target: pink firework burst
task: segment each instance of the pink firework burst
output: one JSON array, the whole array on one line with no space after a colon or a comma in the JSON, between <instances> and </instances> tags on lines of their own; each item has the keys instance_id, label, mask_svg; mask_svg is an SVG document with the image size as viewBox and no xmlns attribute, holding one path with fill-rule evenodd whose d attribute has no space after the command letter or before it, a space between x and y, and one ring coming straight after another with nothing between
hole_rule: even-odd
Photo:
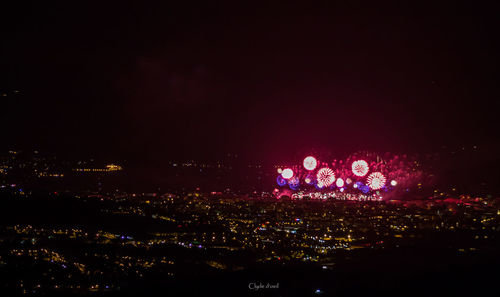
<instances>
[{"instance_id":1,"label":"pink firework burst","mask_svg":"<svg viewBox=\"0 0 500 297\"><path fill-rule=\"evenodd\" d=\"M327 187L331 185L335 180L335 176L333 170L325 167L318 170L317 174L317 178L318 184L320 183Z\"/></svg>"},{"instance_id":2,"label":"pink firework burst","mask_svg":"<svg viewBox=\"0 0 500 297\"><path fill-rule=\"evenodd\" d=\"M385 176L382 173L378 172L374 172L370 174L367 179L367 184L370 188L374 190L378 190L385 186L386 180Z\"/></svg>"},{"instance_id":3,"label":"pink firework burst","mask_svg":"<svg viewBox=\"0 0 500 297\"><path fill-rule=\"evenodd\" d=\"M362 160L357 160L352 163L352 171L356 176L360 176L360 177L364 176L368 173L369 169L368 163L366 161Z\"/></svg>"}]
</instances>

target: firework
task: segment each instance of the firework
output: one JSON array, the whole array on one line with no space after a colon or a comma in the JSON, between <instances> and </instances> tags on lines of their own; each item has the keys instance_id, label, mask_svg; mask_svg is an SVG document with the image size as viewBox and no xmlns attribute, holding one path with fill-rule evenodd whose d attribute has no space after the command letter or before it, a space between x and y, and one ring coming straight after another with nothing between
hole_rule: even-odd
<instances>
[{"instance_id":1,"label":"firework","mask_svg":"<svg viewBox=\"0 0 500 297\"><path fill-rule=\"evenodd\" d=\"M295 190L297 190L299 186L300 182L299 183L299 178L297 177L293 177L288 180L288 182L290 189Z\"/></svg>"},{"instance_id":2,"label":"firework","mask_svg":"<svg viewBox=\"0 0 500 297\"><path fill-rule=\"evenodd\" d=\"M305 169L310 171L315 169L317 165L317 161L314 157L310 156L309 156L305 158L303 162L303 165Z\"/></svg>"},{"instance_id":3,"label":"firework","mask_svg":"<svg viewBox=\"0 0 500 297\"><path fill-rule=\"evenodd\" d=\"M293 177L294 173L292 169L288 168L287 168L283 170L281 174L284 179L289 179Z\"/></svg>"},{"instance_id":4,"label":"firework","mask_svg":"<svg viewBox=\"0 0 500 297\"><path fill-rule=\"evenodd\" d=\"M276 180L278 185L280 186L284 186L286 184L286 180L280 175L276 178L278 179Z\"/></svg>"},{"instance_id":5,"label":"firework","mask_svg":"<svg viewBox=\"0 0 500 297\"><path fill-rule=\"evenodd\" d=\"M321 182L319 182L315 184L315 187L318 189L322 189L324 186L325 185Z\"/></svg>"},{"instance_id":6,"label":"firework","mask_svg":"<svg viewBox=\"0 0 500 297\"><path fill-rule=\"evenodd\" d=\"M318 169L317 178L318 184L321 183L322 185L327 187L331 185L335 180L335 176L333 170L325 167L319 170Z\"/></svg>"},{"instance_id":7,"label":"firework","mask_svg":"<svg viewBox=\"0 0 500 297\"><path fill-rule=\"evenodd\" d=\"M367 179L367 183L370 188L374 190L377 190L383 188L386 182L386 178L385 177L382 173L378 172L373 172L375 173L370 174Z\"/></svg>"},{"instance_id":8,"label":"firework","mask_svg":"<svg viewBox=\"0 0 500 297\"><path fill-rule=\"evenodd\" d=\"M352 163L352 171L355 175L360 177L364 176L368 173L369 169L368 163L366 161L362 160L357 160Z\"/></svg>"}]
</instances>

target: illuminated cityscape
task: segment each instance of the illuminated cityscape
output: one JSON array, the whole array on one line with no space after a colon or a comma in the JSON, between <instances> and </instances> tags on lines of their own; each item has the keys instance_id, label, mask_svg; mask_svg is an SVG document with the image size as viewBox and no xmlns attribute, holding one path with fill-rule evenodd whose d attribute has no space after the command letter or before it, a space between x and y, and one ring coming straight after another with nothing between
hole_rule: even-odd
<instances>
[{"instance_id":1,"label":"illuminated cityscape","mask_svg":"<svg viewBox=\"0 0 500 297\"><path fill-rule=\"evenodd\" d=\"M477 197L464 197L415 202L348 202L335 200L300 202L261 198L244 198L230 194L203 194L195 192L182 195L166 194L161 196L119 193L112 195L93 195L70 197L55 195L34 205L54 218L35 224L8 224L2 228L2 262L4 266L23 265L17 273L31 273L24 279L7 278L11 293L84 292L126 290L128 286L138 285L144 278L159 276L168 284L192 270L198 271L201 275L226 271L243 271L254 265L311 265L327 275L339 265L350 265L348 258L359 254L374 255L398 249L411 251L416 248L431 248L459 257L491 252L499 243L500 204L495 200ZM60 225L66 215L58 214L59 209L69 208L84 209L84 213L70 212L76 218ZM24 214L16 213L10 216L30 217L37 209L26 209ZM12 206L25 202L15 198L7 202ZM70 248L75 245L79 246L78 253ZM92 217L92 221L86 221L85 217Z\"/></svg>"},{"instance_id":2,"label":"illuminated cityscape","mask_svg":"<svg viewBox=\"0 0 500 297\"><path fill-rule=\"evenodd\" d=\"M499 4L495 2L407 1L354 3L350 1L214 1L102 2L4 1L0 7L0 292L0 297L31 296L91 297L180 296L362 297L498 296L500 272L500 143L498 118L500 87Z\"/></svg>"},{"instance_id":3,"label":"illuminated cityscape","mask_svg":"<svg viewBox=\"0 0 500 297\"><path fill-rule=\"evenodd\" d=\"M239 188L227 188L220 191L205 191L193 183L188 190L169 192L129 192L103 189L103 183L114 183L109 189L122 184L115 179L128 171L124 166L111 164L98 166L94 161L78 161L76 170L72 163L21 151L9 151L3 155L1 195L3 201L0 256L5 292L16 295L75 294L131 294L161 292L198 294L206 279L219 278L233 283L224 290L217 290L221 294L245 291L241 281L267 271L283 274L271 280L283 283L296 278L292 275L304 270L314 276L315 281L295 281L287 286L306 294L319 290L329 294L347 294L353 290L343 286L320 285L327 279L334 278L349 284L348 275L338 275L343 271L378 264L373 258L410 253L417 257L429 257L446 266L462 258L466 261L481 261L487 254L493 266L499 263L495 253L500 239L500 203L495 195L473 196L458 192L453 188L439 191L433 188L441 184L418 171L430 171L421 160L418 166L412 158L386 154L387 159L367 152L355 154L350 159L354 160L361 154L378 162L357 161L332 163L326 167L309 165L320 162L306 158L302 166L254 165L258 170L268 170L264 175L278 183L268 185L268 191L241 192ZM212 173L236 169L236 166L219 161L210 165L192 161L172 163L173 168L217 168ZM363 192L364 181L369 184L371 170L382 170L392 181ZM318 173L325 168L336 178L328 181L328 187L319 187L314 183L326 180ZM74 189L87 188L92 190L62 190L57 183L48 183L47 179L65 180L65 185L78 184ZM186 279L194 279L199 284L188 289L182 285ZM401 197L397 186L403 186L412 193ZM362 176L357 176L359 162L366 167ZM456 269L476 269L472 264L464 264ZM399 271L411 274L416 272L409 267ZM361 292L368 290L369 284L362 282ZM400 158L410 160L391 167ZM14 168L24 168L22 176ZM192 177L192 170L184 175ZM300 182L289 182L296 177ZM4 274L15 269L15 274ZM40 179L46 187L40 188ZM391 284L384 283L382 290ZM397 194L386 196L391 191Z\"/></svg>"}]
</instances>

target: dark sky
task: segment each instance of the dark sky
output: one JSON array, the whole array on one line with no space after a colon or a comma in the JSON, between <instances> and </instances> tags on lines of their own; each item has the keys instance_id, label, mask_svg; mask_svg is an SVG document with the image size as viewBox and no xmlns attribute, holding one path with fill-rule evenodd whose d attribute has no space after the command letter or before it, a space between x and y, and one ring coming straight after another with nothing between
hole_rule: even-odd
<instances>
[{"instance_id":1,"label":"dark sky","mask_svg":"<svg viewBox=\"0 0 500 297\"><path fill-rule=\"evenodd\" d=\"M67 1L58 5L40 1L34 6L1 7L0 90L9 96L1 96L1 148L39 149L61 153L141 160L166 160L174 158L213 158L228 152L237 152L251 159L264 160L283 160L300 151L320 148L340 153L363 149L387 151L433 151L443 146L476 145L498 145L499 53L498 10L494 5L469 1L469 5L460 5L453 2L437 4L357 5L333 4L329 1L294 5L251 1L248 5L208 1L205 5L184 1L185 5L112 4Z\"/></svg>"}]
</instances>

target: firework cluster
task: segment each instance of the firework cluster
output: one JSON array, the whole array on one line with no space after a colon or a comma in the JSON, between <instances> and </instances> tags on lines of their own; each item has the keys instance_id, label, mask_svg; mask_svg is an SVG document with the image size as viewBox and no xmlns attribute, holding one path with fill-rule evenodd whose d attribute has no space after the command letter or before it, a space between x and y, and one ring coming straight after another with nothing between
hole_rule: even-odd
<instances>
[{"instance_id":1,"label":"firework cluster","mask_svg":"<svg viewBox=\"0 0 500 297\"><path fill-rule=\"evenodd\" d=\"M375 195L379 196L396 191L409 191L409 187L416 185L420 185L419 181L422 176L422 171L418 169L418 162L412 160L408 160L405 155L401 157L396 155L381 157L373 153L361 152L352 155L344 160L335 160L328 162L319 159L313 156L309 156L305 157L301 165L285 166L278 169L277 185L282 189L288 189L294 191L312 191L352 193L357 193L367 195Z\"/></svg>"}]
</instances>

